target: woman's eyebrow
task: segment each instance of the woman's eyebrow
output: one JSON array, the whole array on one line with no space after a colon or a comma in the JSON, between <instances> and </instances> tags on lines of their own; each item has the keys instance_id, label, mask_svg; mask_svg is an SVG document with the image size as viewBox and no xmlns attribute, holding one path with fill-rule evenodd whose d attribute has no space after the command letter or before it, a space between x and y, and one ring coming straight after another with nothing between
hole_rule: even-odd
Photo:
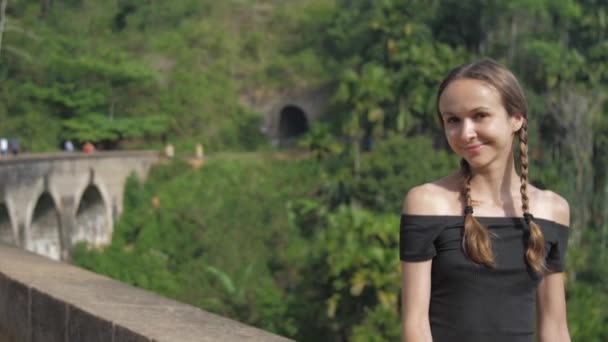
<instances>
[{"instance_id":1,"label":"woman's eyebrow","mask_svg":"<svg viewBox=\"0 0 608 342\"><path fill-rule=\"evenodd\" d=\"M488 111L491 109L489 108L484 106L480 106L467 111L462 112L465 113L467 113L481 111ZM440 112L441 116L454 116L457 115L451 112Z\"/></svg>"}]
</instances>

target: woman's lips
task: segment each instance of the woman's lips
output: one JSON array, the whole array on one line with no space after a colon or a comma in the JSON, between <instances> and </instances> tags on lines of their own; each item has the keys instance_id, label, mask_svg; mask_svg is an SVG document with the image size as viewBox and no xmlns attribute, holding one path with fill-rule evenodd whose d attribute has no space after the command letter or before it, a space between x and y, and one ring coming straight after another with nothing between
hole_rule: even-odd
<instances>
[{"instance_id":1,"label":"woman's lips","mask_svg":"<svg viewBox=\"0 0 608 342\"><path fill-rule=\"evenodd\" d=\"M481 149L483 145L484 144L477 144L475 145L469 146L465 148L467 152L473 154L478 153Z\"/></svg>"}]
</instances>

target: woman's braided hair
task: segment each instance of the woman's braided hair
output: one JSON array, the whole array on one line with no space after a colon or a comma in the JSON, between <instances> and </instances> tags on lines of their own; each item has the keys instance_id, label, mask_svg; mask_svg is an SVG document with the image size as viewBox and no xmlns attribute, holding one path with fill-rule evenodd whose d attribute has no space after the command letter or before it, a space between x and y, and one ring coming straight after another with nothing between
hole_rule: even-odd
<instances>
[{"instance_id":1,"label":"woman's braided hair","mask_svg":"<svg viewBox=\"0 0 608 342\"><path fill-rule=\"evenodd\" d=\"M529 198L527 193L528 175L528 121L527 104L522 90L515 76L505 67L490 59L484 59L479 61L462 65L450 71L439 87L436 100L437 110L439 117L439 99L446 87L453 81L459 79L473 79L482 81L492 86L499 92L508 115L519 113L524 117L523 125L518 132L520 155L520 175L521 185L520 189L522 201L523 216L527 227L528 239L526 258L528 264L534 272L540 273L545 269L544 258L544 237L539 227L534 221L529 208ZM492 268L494 267L494 257L492 252L490 232L473 215L473 202L470 192L470 182L473 175L469 165L466 160L462 159L460 172L462 177L462 194L465 204L465 217L462 244L465 254L474 262Z\"/></svg>"}]
</instances>

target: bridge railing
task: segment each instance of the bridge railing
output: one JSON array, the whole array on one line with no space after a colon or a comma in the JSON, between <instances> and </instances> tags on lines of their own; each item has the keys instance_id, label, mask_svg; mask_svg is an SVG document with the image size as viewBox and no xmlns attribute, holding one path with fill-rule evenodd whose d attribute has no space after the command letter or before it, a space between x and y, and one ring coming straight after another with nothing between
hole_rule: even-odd
<instances>
[{"instance_id":1,"label":"bridge railing","mask_svg":"<svg viewBox=\"0 0 608 342\"><path fill-rule=\"evenodd\" d=\"M168 341L172 342L191 341L290 341L285 338L209 313L194 307L171 300L68 264L58 262L12 247L0 244L0 341L42 341L46 342L61 341L108 341L112 342L131 341Z\"/></svg>"},{"instance_id":2,"label":"bridge railing","mask_svg":"<svg viewBox=\"0 0 608 342\"><path fill-rule=\"evenodd\" d=\"M123 151L96 151L91 153L77 152L62 152L40 153L28 153L20 154L16 156L10 155L0 157L0 164L6 164L21 163L31 161L56 160L83 159L93 159L129 157L142 157L159 158L163 155L161 152L152 150L128 150Z\"/></svg>"}]
</instances>

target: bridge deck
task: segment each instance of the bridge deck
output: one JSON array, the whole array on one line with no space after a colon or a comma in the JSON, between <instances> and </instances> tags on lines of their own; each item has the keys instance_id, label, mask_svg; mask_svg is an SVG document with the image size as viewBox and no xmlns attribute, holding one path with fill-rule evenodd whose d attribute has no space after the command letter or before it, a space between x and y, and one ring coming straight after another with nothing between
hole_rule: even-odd
<instances>
[{"instance_id":1,"label":"bridge deck","mask_svg":"<svg viewBox=\"0 0 608 342\"><path fill-rule=\"evenodd\" d=\"M32 161L38 162L48 160L62 160L85 159L97 159L122 157L126 158L147 156L152 157L157 157L162 156L160 152L152 150L132 150L128 151L96 151L92 153L74 152L63 152L41 153L30 153L20 154L16 156L9 155L0 157L0 166L2 165L27 162Z\"/></svg>"}]
</instances>

